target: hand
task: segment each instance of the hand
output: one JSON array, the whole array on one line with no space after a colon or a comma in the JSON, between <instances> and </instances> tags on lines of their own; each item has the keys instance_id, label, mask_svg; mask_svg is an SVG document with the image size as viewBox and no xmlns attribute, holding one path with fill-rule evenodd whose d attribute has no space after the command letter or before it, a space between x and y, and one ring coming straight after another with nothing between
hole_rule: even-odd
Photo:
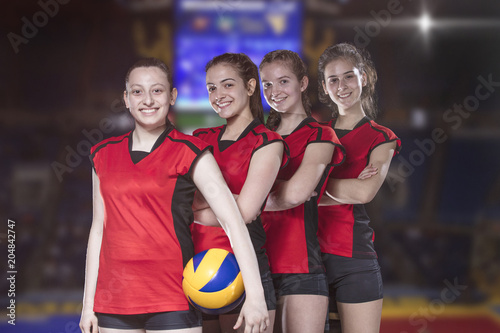
<instances>
[{"instance_id":1,"label":"hand","mask_svg":"<svg viewBox=\"0 0 500 333\"><path fill-rule=\"evenodd\" d=\"M247 298L241 310L237 321L233 329L236 330L244 323L245 327L244 333L262 333L269 327L270 323L266 304L264 300L258 301L250 300Z\"/></svg>"},{"instance_id":2,"label":"hand","mask_svg":"<svg viewBox=\"0 0 500 333\"><path fill-rule=\"evenodd\" d=\"M357 179L361 180L370 178L378 173L378 168L377 168L371 164L367 166L366 166L358 176Z\"/></svg>"},{"instance_id":3,"label":"hand","mask_svg":"<svg viewBox=\"0 0 500 333\"><path fill-rule=\"evenodd\" d=\"M91 308L87 310L88 309L83 308L82 313L79 325L82 333L98 333L98 321L96 316L94 312Z\"/></svg>"}]
</instances>

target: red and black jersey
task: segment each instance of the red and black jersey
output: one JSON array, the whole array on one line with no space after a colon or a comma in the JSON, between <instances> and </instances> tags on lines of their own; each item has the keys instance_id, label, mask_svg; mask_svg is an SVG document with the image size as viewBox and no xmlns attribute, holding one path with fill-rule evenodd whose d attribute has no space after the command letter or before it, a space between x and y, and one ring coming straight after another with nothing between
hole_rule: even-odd
<instances>
[{"instance_id":1,"label":"red and black jersey","mask_svg":"<svg viewBox=\"0 0 500 333\"><path fill-rule=\"evenodd\" d=\"M234 194L239 194L246 180L252 156L259 149L269 144L276 142L283 141L280 135L266 128L259 119L254 119L235 141L229 140L221 140L227 125L211 128L199 129L194 132L193 135L203 140L214 147L214 156L221 170L225 180L230 190ZM228 237L222 228L205 226L194 223L191 228L196 253L211 248L222 248L232 252L232 249ZM251 223L247 225L252 242L255 249L261 270L268 269L268 261L263 247L266 239L266 235L259 217ZM286 148L281 165L286 165L288 158L288 152Z\"/></svg>"},{"instance_id":2,"label":"red and black jersey","mask_svg":"<svg viewBox=\"0 0 500 333\"><path fill-rule=\"evenodd\" d=\"M325 170L321 179L315 189L318 196L294 208L282 211L264 212L262 218L267 236L266 248L272 273L312 273L325 272L322 264L317 236L318 224L318 208L317 204L326 185L326 180L332 166L328 166ZM290 160L287 166L279 172L277 179L285 181L290 179L297 170L302 162L307 145L317 143L330 143L340 148L340 144L333 130L329 127L320 125L314 118L308 117L302 121L292 133L283 137L290 150ZM334 159L341 161L341 148L339 152L335 152Z\"/></svg>"},{"instance_id":3,"label":"red and black jersey","mask_svg":"<svg viewBox=\"0 0 500 333\"><path fill-rule=\"evenodd\" d=\"M360 204L353 205L345 204L346 205L324 206L319 206L319 230L318 235L322 252L348 257L361 258L377 258L373 243L374 239L374 232L369 226L369 218L366 213L364 205ZM369 164L371 152L377 147L382 144L395 141L397 145L395 155L399 152L401 145L400 139L389 129L379 125L365 116L352 130L342 130L336 129L335 131L346 151L346 161L341 165L334 168L330 175L331 178L342 179L357 178L363 169ZM327 125L334 129L336 119L332 119Z\"/></svg>"},{"instance_id":4,"label":"red and black jersey","mask_svg":"<svg viewBox=\"0 0 500 333\"><path fill-rule=\"evenodd\" d=\"M195 161L210 146L201 140L181 133L170 125L158 139L151 152L135 163L132 158L132 132L121 136L104 140L92 148L90 158L100 183L100 189L105 208L103 234L99 262L99 268L94 308L95 312L119 314L133 314L172 311L182 311L190 309L182 288L182 277L183 269L188 260L193 257L194 251L189 226L193 221L192 203L196 188L191 178L190 173Z\"/></svg>"}]
</instances>

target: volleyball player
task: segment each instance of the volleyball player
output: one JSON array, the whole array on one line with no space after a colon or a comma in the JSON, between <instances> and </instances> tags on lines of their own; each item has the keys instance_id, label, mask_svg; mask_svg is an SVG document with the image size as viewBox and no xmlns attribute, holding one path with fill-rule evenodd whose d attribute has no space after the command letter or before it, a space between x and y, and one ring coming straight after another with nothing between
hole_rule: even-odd
<instances>
[{"instance_id":1,"label":"volleyball player","mask_svg":"<svg viewBox=\"0 0 500 333\"><path fill-rule=\"evenodd\" d=\"M247 294L237 325L245 324L245 332L263 332L269 324L257 263L249 236L235 202L206 143L199 139L180 133L166 120L169 107L175 103L177 92L172 85L171 72L165 64L155 59L145 59L131 66L126 76L125 103L135 121L135 129L129 133L102 141L91 149L91 159L93 167L93 219L88 245L84 299L80 326L83 333L138 332L201 332L201 315L190 306L181 288L183 267L194 254L189 225L193 221L192 204L195 188L205 194L214 189L218 192L217 198L206 194L206 199L230 236L242 273Z\"/></svg>"},{"instance_id":2,"label":"volleyball player","mask_svg":"<svg viewBox=\"0 0 500 333\"><path fill-rule=\"evenodd\" d=\"M261 102L259 80L257 67L247 55L227 53L213 58L206 66L206 82L210 103L217 114L227 122L224 126L196 130L193 134L214 147L214 156L232 193L237 196L236 201L244 220L247 225L258 261L271 323L273 323L276 305L276 300L267 256L263 247L266 237L259 215L281 166L288 158L283 158L284 144L280 135L264 127L263 107ZM211 248L220 248L231 250L229 239L221 228L200 225L195 223L192 228L195 253ZM221 316L203 315L203 332L231 332L241 308L237 308ZM202 209L197 199L195 221L219 225L210 207ZM272 333L272 325L267 330Z\"/></svg>"},{"instance_id":3,"label":"volleyball player","mask_svg":"<svg viewBox=\"0 0 500 333\"><path fill-rule=\"evenodd\" d=\"M290 162L278 175L278 182L269 197L263 216L263 221L267 236L266 246L278 300L277 315L275 325L275 332L323 332L327 314L328 298L328 291L325 273L322 263L317 235L318 222L317 217L317 203L319 196L314 196L313 192L320 195L331 167L332 155L341 160L341 151L334 148L339 143L332 128L321 126L311 115L310 103L306 94L308 83L305 65L296 53L288 50L276 50L265 55L260 65L261 80L266 101L272 108L266 125L282 136L290 149Z\"/></svg>"},{"instance_id":4,"label":"volleyball player","mask_svg":"<svg viewBox=\"0 0 500 333\"><path fill-rule=\"evenodd\" d=\"M368 54L360 51L352 45L344 43L327 48L320 57L318 67L320 101L329 105L334 117L327 124L334 129L346 152L346 160L342 165L333 169L320 204L326 204L331 206L321 206L319 210L319 238L329 282L331 318L334 318L337 306L343 332L379 332L382 308L383 288L380 269L373 243L374 234L363 204L370 202L379 190L386 177L391 160L400 148L400 139L389 129L375 123L376 109L374 96L377 74ZM334 320L331 325L333 333Z\"/></svg>"}]
</instances>

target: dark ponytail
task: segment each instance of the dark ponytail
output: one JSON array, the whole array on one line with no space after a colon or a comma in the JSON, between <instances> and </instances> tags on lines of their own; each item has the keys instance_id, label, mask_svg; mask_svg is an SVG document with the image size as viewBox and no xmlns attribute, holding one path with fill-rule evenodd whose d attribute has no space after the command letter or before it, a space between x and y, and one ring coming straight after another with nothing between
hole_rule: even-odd
<instances>
[{"instance_id":1,"label":"dark ponytail","mask_svg":"<svg viewBox=\"0 0 500 333\"><path fill-rule=\"evenodd\" d=\"M264 124L264 116L260 90L258 71L257 67L247 55L242 53L226 53L215 57L207 63L205 70L207 71L212 67L218 64L227 64L232 66L239 74L239 75L244 82L247 89L249 88L248 83L251 79L255 79L256 82L254 91L252 96L250 96L250 107L253 117L258 119Z\"/></svg>"}]
</instances>

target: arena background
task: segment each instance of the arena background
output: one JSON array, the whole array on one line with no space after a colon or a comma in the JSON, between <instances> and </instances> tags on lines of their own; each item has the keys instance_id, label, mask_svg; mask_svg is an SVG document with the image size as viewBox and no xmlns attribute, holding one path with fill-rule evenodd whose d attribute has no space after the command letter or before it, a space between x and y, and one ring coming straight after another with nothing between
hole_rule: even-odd
<instances>
[{"instance_id":1,"label":"arena background","mask_svg":"<svg viewBox=\"0 0 500 333\"><path fill-rule=\"evenodd\" d=\"M125 71L137 58L153 56L162 59L173 68L180 96L192 96L173 109L172 118L178 128L188 133L198 127L222 123L196 96L207 94L190 84L205 75L194 66L207 62L214 52L262 52L285 47L296 48L309 67L314 114L319 120L328 117L328 110L317 101L317 58L328 45L347 41L368 49L378 70L379 122L391 128L402 138L403 150L393 162L387 180L375 200L369 205L385 286L382 333L500 332L500 43L500 1L337 0L279 1L65 0L22 0L1 3L0 92L1 205L2 221L0 226L1 256L0 330L4 332L77 333L83 288L86 243L91 222L91 168L87 156L91 143L129 130L132 122L121 102ZM192 48L198 37L201 44Z\"/></svg>"}]
</instances>

